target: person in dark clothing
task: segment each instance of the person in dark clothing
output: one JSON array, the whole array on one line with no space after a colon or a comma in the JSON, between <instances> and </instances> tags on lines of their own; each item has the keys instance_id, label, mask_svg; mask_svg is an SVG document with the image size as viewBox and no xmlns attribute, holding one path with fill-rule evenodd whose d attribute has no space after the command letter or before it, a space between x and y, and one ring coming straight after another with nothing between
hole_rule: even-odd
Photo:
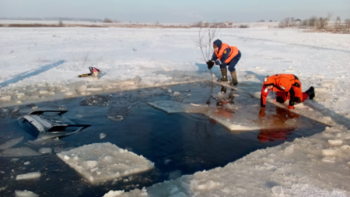
<instances>
[{"instance_id":1,"label":"person in dark clothing","mask_svg":"<svg viewBox=\"0 0 350 197\"><path fill-rule=\"evenodd\" d=\"M218 39L213 44L214 52L211 60L207 62L208 68L209 69L210 69L215 65L220 65L221 72L222 74L222 78L217 81L222 82L228 82L227 75L227 67L226 69L227 65L230 72L232 77L232 82L229 84L235 86L238 84L236 71L235 68L236 64L237 64L241 57L241 53L238 49L238 48L234 46L230 46L227 44Z\"/></svg>"}]
</instances>

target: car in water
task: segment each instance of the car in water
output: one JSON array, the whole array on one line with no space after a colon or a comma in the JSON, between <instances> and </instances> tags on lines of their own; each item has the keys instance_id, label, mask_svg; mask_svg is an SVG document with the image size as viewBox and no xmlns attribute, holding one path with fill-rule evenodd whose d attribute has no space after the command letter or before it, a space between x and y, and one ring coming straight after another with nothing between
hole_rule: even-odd
<instances>
[{"instance_id":1,"label":"car in water","mask_svg":"<svg viewBox=\"0 0 350 197\"><path fill-rule=\"evenodd\" d=\"M62 116L68 110L41 110L39 111L34 111L26 115L22 116L18 118L18 122L25 131L36 139L42 139L59 138L71 135L81 131L92 125L82 125L76 124L72 121Z\"/></svg>"}]
</instances>

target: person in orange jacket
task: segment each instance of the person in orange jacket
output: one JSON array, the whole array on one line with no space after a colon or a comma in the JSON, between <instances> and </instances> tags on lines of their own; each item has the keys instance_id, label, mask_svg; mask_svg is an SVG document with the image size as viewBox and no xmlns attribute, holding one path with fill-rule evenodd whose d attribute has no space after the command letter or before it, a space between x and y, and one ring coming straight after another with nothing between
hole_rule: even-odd
<instances>
[{"instance_id":1,"label":"person in orange jacket","mask_svg":"<svg viewBox=\"0 0 350 197\"><path fill-rule=\"evenodd\" d=\"M298 77L292 74L278 74L271 76L267 76L264 80L263 86L261 90L261 107L265 107L266 103L266 98L268 94L271 90L275 92L277 97L276 101L280 103L284 103L285 101L289 99L289 104L288 109L294 109L294 104L296 103L300 103L304 101L308 98L312 99L316 96L315 95L314 87L311 86L307 91L303 93L302 91L302 87L301 83L298 78Z\"/></svg>"},{"instance_id":2,"label":"person in orange jacket","mask_svg":"<svg viewBox=\"0 0 350 197\"><path fill-rule=\"evenodd\" d=\"M210 69L215 65L213 64L220 65L221 72L222 74L222 78L217 81L220 82L228 82L227 75L227 65L232 77L232 83L229 84L235 87L238 83L237 76L235 68L236 64L237 64L241 57L241 53L238 49L238 48L234 46L230 46L227 44L218 39L218 40L214 41L213 44L214 52L211 60L207 62L208 68L209 69Z\"/></svg>"}]
</instances>

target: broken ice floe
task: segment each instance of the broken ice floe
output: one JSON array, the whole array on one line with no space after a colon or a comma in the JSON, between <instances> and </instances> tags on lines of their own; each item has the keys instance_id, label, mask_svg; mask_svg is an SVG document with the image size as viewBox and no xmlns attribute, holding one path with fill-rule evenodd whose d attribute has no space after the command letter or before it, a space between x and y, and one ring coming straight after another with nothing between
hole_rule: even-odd
<instances>
[{"instance_id":1,"label":"broken ice floe","mask_svg":"<svg viewBox=\"0 0 350 197\"><path fill-rule=\"evenodd\" d=\"M139 156L127 150L118 147L110 143L96 143L76 148L68 151L57 154L59 158L69 165L88 180L90 182L94 184L133 174L144 172L150 170L154 168L154 163L153 163L142 156Z\"/></svg>"},{"instance_id":2,"label":"broken ice floe","mask_svg":"<svg viewBox=\"0 0 350 197\"><path fill-rule=\"evenodd\" d=\"M10 148L5 150L0 153L0 157L14 157L31 156L36 156L40 155L39 153L27 147L20 147L18 148Z\"/></svg>"},{"instance_id":3,"label":"broken ice floe","mask_svg":"<svg viewBox=\"0 0 350 197\"><path fill-rule=\"evenodd\" d=\"M0 144L0 150L4 150L10 148L14 146L22 141L24 137L18 137L20 138L13 139L9 141L2 144Z\"/></svg>"},{"instance_id":4,"label":"broken ice floe","mask_svg":"<svg viewBox=\"0 0 350 197\"><path fill-rule=\"evenodd\" d=\"M39 197L39 195L34 193L30 191L24 190L25 191L16 190L15 192L15 196L18 197Z\"/></svg>"},{"instance_id":5,"label":"broken ice floe","mask_svg":"<svg viewBox=\"0 0 350 197\"><path fill-rule=\"evenodd\" d=\"M265 122L259 121L259 112L257 108L249 106L231 107L234 111L234 113L229 111L225 109L215 107L211 107L207 105L191 104L182 103L174 101L165 100L163 101L158 101L147 103L150 105L158 109L160 109L169 113L198 113L203 114L216 121L233 131L255 130L267 128L277 128L281 127L285 128L293 125L291 124L297 122L288 122L288 124L270 124L272 123L267 121Z\"/></svg>"},{"instance_id":6,"label":"broken ice floe","mask_svg":"<svg viewBox=\"0 0 350 197\"><path fill-rule=\"evenodd\" d=\"M41 177L41 173L39 172L32 172L30 173L18 175L16 177L17 182L19 180L35 179L37 179Z\"/></svg>"}]
</instances>

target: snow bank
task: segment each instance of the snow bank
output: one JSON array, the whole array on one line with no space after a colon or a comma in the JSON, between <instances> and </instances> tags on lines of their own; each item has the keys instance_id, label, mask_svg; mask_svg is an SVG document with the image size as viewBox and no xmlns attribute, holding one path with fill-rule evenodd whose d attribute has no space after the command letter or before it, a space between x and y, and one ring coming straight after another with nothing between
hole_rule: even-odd
<instances>
[{"instance_id":1,"label":"snow bank","mask_svg":"<svg viewBox=\"0 0 350 197\"><path fill-rule=\"evenodd\" d=\"M39 172L32 172L30 173L18 175L16 177L17 182L19 180L35 179L36 179L41 177L41 173Z\"/></svg>"},{"instance_id":2,"label":"snow bank","mask_svg":"<svg viewBox=\"0 0 350 197\"><path fill-rule=\"evenodd\" d=\"M139 156L125 149L122 149L110 143L97 143L93 144L87 145L73 149L63 152L57 154L59 158L69 165L84 177L90 182L94 184L133 174L144 172L150 170L154 168L154 164L142 156Z\"/></svg>"}]
</instances>

